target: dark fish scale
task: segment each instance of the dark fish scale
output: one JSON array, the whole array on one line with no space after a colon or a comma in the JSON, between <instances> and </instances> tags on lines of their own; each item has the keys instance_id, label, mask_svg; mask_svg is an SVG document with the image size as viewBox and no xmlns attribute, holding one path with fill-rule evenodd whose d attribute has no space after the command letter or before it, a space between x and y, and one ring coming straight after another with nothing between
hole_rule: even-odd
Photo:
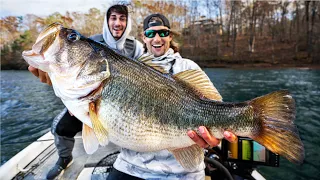
<instances>
[{"instance_id":1,"label":"dark fish scale","mask_svg":"<svg viewBox=\"0 0 320 180\"><path fill-rule=\"evenodd\" d=\"M118 105L122 110L124 114L128 110L137 114L135 115L142 114L153 123L172 126L181 129L194 129L201 125L212 127L220 127L221 130L225 129L236 122L239 122L235 128L239 128L252 125L252 111L248 111L248 105L244 103L233 104L229 103L217 103L214 101L201 99L193 93L191 89L185 86L181 83L176 84L172 78L164 78L157 72L152 69L151 73L149 68L143 69L134 62L133 61L120 59L113 59L110 63L110 69L112 76L111 82L104 87L102 99L118 103Z\"/></svg>"}]
</instances>

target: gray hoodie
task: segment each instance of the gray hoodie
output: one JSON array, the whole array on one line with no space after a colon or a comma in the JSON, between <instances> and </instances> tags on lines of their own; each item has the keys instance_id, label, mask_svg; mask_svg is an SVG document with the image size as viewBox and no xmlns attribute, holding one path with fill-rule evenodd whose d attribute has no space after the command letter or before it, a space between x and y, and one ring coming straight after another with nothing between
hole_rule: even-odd
<instances>
[{"instance_id":1,"label":"gray hoodie","mask_svg":"<svg viewBox=\"0 0 320 180\"><path fill-rule=\"evenodd\" d=\"M103 37L103 39L106 44L111 48L128 57L135 59L139 58L143 53L144 51L143 44L137 40L132 37L128 36L131 31L132 25L130 14L128 14L127 21L127 26L120 39L116 40L114 38L111 33L109 29L107 16L105 15L104 19L103 30L102 34L95 35L90 38L99 41L101 41ZM130 51L125 47L126 39L127 41L129 40L134 41L135 45L135 50L133 54L130 54Z\"/></svg>"}]
</instances>

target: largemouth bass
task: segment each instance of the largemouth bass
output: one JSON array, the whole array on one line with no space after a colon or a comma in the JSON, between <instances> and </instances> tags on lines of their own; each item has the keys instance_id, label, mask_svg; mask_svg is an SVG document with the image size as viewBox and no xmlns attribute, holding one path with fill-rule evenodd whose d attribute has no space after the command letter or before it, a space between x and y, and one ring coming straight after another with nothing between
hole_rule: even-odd
<instances>
[{"instance_id":1,"label":"largemouth bass","mask_svg":"<svg viewBox=\"0 0 320 180\"><path fill-rule=\"evenodd\" d=\"M180 164L186 169L192 171L203 159L203 150L190 139L187 134L188 130L197 130L199 126L206 126L210 133L218 138L223 138L223 131L228 130L239 136L250 137L272 151L285 157L291 162L302 163L304 158L304 147L294 123L295 115L295 103L288 91L284 90L277 91L245 102L235 103L215 101L217 94L207 76L200 70L189 70L171 76L149 66L152 62L148 65L136 60L129 59L115 52L104 45L83 36L75 30L66 28L59 24L54 23L41 32L31 50L22 52L23 58L31 65L48 73L51 79L55 93L63 102L71 113L84 123L82 134L85 148L88 153L92 153L101 145L106 145L110 141L122 147L141 152L156 151L167 149L172 152Z\"/></svg>"}]
</instances>

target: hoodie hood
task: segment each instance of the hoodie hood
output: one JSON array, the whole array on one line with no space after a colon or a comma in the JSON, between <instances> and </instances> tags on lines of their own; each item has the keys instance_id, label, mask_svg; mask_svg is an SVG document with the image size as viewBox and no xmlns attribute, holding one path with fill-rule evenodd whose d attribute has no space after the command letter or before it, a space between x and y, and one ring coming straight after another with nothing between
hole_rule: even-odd
<instances>
[{"instance_id":1,"label":"hoodie hood","mask_svg":"<svg viewBox=\"0 0 320 180\"><path fill-rule=\"evenodd\" d=\"M129 34L131 30L132 23L131 20L130 13L128 13L127 21L127 25L124 32L123 33L120 39L116 40L114 38L111 33L109 29L107 16L105 14L103 28L103 33L102 31L103 38L106 44L113 49L120 51L122 51L124 48L125 41ZM108 12L111 6L107 9L106 13L107 12Z\"/></svg>"}]
</instances>

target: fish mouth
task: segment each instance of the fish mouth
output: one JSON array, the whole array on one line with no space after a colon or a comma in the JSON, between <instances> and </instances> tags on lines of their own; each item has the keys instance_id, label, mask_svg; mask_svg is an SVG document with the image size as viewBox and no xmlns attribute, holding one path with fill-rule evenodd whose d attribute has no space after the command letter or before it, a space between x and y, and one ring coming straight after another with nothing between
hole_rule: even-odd
<instances>
[{"instance_id":1,"label":"fish mouth","mask_svg":"<svg viewBox=\"0 0 320 180\"><path fill-rule=\"evenodd\" d=\"M32 47L32 50L28 51L25 51L21 54L24 56L34 56L44 54L52 44L55 39L59 34L60 30L64 27L59 23L54 23L50 25L42 31L41 32L38 37L35 43Z\"/></svg>"},{"instance_id":2,"label":"fish mouth","mask_svg":"<svg viewBox=\"0 0 320 180\"><path fill-rule=\"evenodd\" d=\"M28 63L30 65L36 68L40 68L42 70L46 69L45 73L46 71L47 73L47 68L44 66L49 64L49 63L45 61L45 54L48 50L54 43L54 42L59 35L60 32L63 27L60 23L53 23L43 30L42 30L37 39L31 50L24 51L22 52L22 56Z\"/></svg>"},{"instance_id":3,"label":"fish mouth","mask_svg":"<svg viewBox=\"0 0 320 180\"><path fill-rule=\"evenodd\" d=\"M39 55L39 54L32 50L28 50L30 51L23 51L22 55L25 56L32 56L30 57L35 56Z\"/></svg>"},{"instance_id":4,"label":"fish mouth","mask_svg":"<svg viewBox=\"0 0 320 180\"><path fill-rule=\"evenodd\" d=\"M39 54L42 54L46 52L53 43L57 36L59 36L59 34L60 30L64 27L59 23L54 23L50 25L44 30L40 33L35 43L32 48L32 50Z\"/></svg>"}]
</instances>

